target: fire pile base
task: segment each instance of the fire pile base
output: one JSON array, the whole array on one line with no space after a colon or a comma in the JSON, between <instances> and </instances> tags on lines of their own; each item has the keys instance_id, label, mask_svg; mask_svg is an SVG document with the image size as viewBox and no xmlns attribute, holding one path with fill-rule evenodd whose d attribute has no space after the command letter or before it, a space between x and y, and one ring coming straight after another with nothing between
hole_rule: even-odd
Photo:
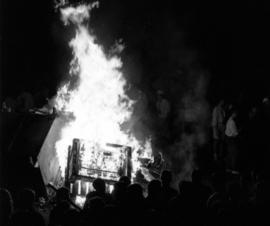
<instances>
[{"instance_id":1,"label":"fire pile base","mask_svg":"<svg viewBox=\"0 0 270 226\"><path fill-rule=\"evenodd\" d=\"M108 193L112 191L113 185L122 176L127 176L131 178L132 165L131 160L131 147L115 144L106 144L102 146L91 143L91 142L79 139L73 139L72 146L69 146L68 153L67 167L65 174L65 186L70 188L71 197L75 199L75 203L79 205L83 204L85 200L85 196L90 192L94 190L92 184L96 178L100 178L105 181Z\"/></svg>"}]
</instances>

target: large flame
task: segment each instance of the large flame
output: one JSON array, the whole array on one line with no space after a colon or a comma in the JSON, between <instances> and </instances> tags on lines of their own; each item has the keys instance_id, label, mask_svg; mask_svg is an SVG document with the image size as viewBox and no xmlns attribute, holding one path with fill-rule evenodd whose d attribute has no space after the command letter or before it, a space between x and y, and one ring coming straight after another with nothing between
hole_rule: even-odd
<instances>
[{"instance_id":1,"label":"large flame","mask_svg":"<svg viewBox=\"0 0 270 226\"><path fill-rule=\"evenodd\" d=\"M56 148L62 173L64 175L67 162L67 151L69 146L74 138L84 139L100 145L107 143L114 143L133 147L132 157L133 167L133 174L137 171L139 167L138 159L139 155L150 157L151 153L151 146L149 141L143 144L139 142L127 131L122 130L121 125L130 119L133 109L134 101L131 101L125 93L125 89L127 83L123 76L121 71L122 63L120 58L116 56L106 56L101 46L97 44L94 37L89 31L83 21L90 19L90 11L95 5L91 5L80 5L76 7L68 7L61 10L62 19L65 24L73 23L76 27L76 34L69 44L73 52L73 59L71 63L70 76L70 81L59 89L56 99L56 107L58 111L65 112L69 112L72 116L72 120L70 120L62 130L61 134L61 138L56 144ZM139 148L144 151L138 152ZM76 81L75 85L70 83Z\"/></svg>"}]
</instances>

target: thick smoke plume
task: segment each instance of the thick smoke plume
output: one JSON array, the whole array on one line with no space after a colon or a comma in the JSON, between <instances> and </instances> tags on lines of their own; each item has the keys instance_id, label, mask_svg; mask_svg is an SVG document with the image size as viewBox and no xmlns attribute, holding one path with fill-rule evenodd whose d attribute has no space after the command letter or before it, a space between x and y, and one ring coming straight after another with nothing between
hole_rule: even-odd
<instances>
[{"instance_id":1,"label":"thick smoke plume","mask_svg":"<svg viewBox=\"0 0 270 226\"><path fill-rule=\"evenodd\" d=\"M160 55L168 56L168 60L156 65L156 71L152 75L146 68L140 69L138 74L131 72L134 76L127 75L130 82L141 91L135 91L129 90L129 93L134 96L137 101L135 105L135 110L133 114L133 132L137 135L138 139L143 139L143 137L151 136L154 154L161 152L166 163L164 167L172 170L175 176L175 183L184 179L189 180L194 169L198 167L197 160L199 155L208 139L209 123L209 108L206 96L209 75L205 69L201 66L199 60L195 51L186 47L185 42L187 35L178 31L173 27L169 29L169 36L175 38L163 39L166 44L166 49L159 46L160 50L154 57L158 61ZM170 102L171 110L165 122L160 122L161 120L158 116L156 105L157 101L158 90L164 91L164 97ZM142 62L137 60L137 68L142 68ZM153 48L150 43L149 49Z\"/></svg>"}]
</instances>

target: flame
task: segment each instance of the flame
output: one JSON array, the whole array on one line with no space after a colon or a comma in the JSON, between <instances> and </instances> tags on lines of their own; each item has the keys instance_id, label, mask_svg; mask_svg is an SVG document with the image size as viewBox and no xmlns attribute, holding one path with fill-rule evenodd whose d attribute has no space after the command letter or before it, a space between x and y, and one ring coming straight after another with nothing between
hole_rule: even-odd
<instances>
[{"instance_id":1,"label":"flame","mask_svg":"<svg viewBox=\"0 0 270 226\"><path fill-rule=\"evenodd\" d=\"M127 87L127 81L125 80L121 71L122 63L121 59L117 56L106 56L101 46L97 44L95 38L89 31L84 23L90 18L90 10L98 5L95 3L91 5L80 5L76 7L68 7L61 9L61 13L62 19L65 25L72 23L76 26L76 34L69 44L73 52L73 59L70 66L70 81L61 87L58 91L56 99L56 109L61 112L65 113L69 112L72 118L61 131L61 139L56 144L56 149L63 177L67 162L67 151L69 146L74 138L84 139L102 146L107 143L114 143L133 147L132 157L133 169L133 176L140 166L138 159L139 156L151 156L151 147L150 140L143 144L136 140L134 136L127 131L122 130L121 125L126 121L130 120L135 102L129 99L125 92L125 87ZM73 82L75 77L76 83L75 88ZM136 150L144 150L139 152Z\"/></svg>"}]
</instances>

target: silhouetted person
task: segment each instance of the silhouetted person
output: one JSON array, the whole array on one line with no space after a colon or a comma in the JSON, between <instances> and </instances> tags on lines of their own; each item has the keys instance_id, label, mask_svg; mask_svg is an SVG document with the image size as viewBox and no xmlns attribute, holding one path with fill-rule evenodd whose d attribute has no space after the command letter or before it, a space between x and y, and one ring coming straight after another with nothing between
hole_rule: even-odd
<instances>
[{"instance_id":1,"label":"silhouetted person","mask_svg":"<svg viewBox=\"0 0 270 226\"><path fill-rule=\"evenodd\" d=\"M101 225L102 221L101 219L103 211L105 206L105 202L104 201L101 197L97 196L91 197L87 196L86 199L83 209L82 215L84 223L84 225L90 225L88 224L97 225Z\"/></svg>"},{"instance_id":2,"label":"silhouetted person","mask_svg":"<svg viewBox=\"0 0 270 226\"><path fill-rule=\"evenodd\" d=\"M15 100L11 97L6 97L2 104L2 111L5 112L14 112L16 109L16 100Z\"/></svg>"},{"instance_id":3,"label":"silhouetted person","mask_svg":"<svg viewBox=\"0 0 270 226\"><path fill-rule=\"evenodd\" d=\"M49 89L46 87L41 87L38 91L34 96L35 107L37 108L41 108L42 107L48 103L49 93Z\"/></svg>"},{"instance_id":4,"label":"silhouetted person","mask_svg":"<svg viewBox=\"0 0 270 226\"><path fill-rule=\"evenodd\" d=\"M194 223L198 220L198 216L197 214L198 212L195 204L195 200L193 186L191 182L187 181L181 181L179 184L179 194L170 201L169 206L168 215L170 219L170 224L168 225L195 225Z\"/></svg>"},{"instance_id":5,"label":"silhouetted person","mask_svg":"<svg viewBox=\"0 0 270 226\"><path fill-rule=\"evenodd\" d=\"M226 172L218 172L213 174L212 179L212 183L214 191L212 195L208 198L207 203L207 209L209 213L209 225L217 225L219 220L219 214L220 210L226 209L228 204L228 197L226 193L226 189L227 177L225 173Z\"/></svg>"},{"instance_id":6,"label":"silhouetted person","mask_svg":"<svg viewBox=\"0 0 270 226\"><path fill-rule=\"evenodd\" d=\"M261 146L260 142L261 136L260 134L261 132L259 114L259 109L255 106L250 109L248 113L248 117L247 121L244 125L244 126L241 139L241 147L240 151L241 159L241 167L244 172L250 172L250 171L254 172L258 168L257 164L259 163L259 159L261 154L258 152L261 152Z\"/></svg>"},{"instance_id":7,"label":"silhouetted person","mask_svg":"<svg viewBox=\"0 0 270 226\"><path fill-rule=\"evenodd\" d=\"M24 91L18 96L17 101L17 110L20 112L30 112L28 111L34 107L34 102L32 94L26 91Z\"/></svg>"},{"instance_id":8,"label":"silhouetted person","mask_svg":"<svg viewBox=\"0 0 270 226\"><path fill-rule=\"evenodd\" d=\"M266 96L263 100L263 102L261 108L261 143L261 161L260 163L261 167L261 171L268 171L269 173L270 168L269 164L270 154L270 141L269 143L270 137L269 133L270 123L270 99L267 97Z\"/></svg>"},{"instance_id":9,"label":"silhouetted person","mask_svg":"<svg viewBox=\"0 0 270 226\"><path fill-rule=\"evenodd\" d=\"M114 204L120 207L123 207L126 194L126 192L127 188L125 183L119 181L114 184L114 188L111 195L112 195L112 199Z\"/></svg>"},{"instance_id":10,"label":"silhouetted person","mask_svg":"<svg viewBox=\"0 0 270 226\"><path fill-rule=\"evenodd\" d=\"M9 191L1 188L0 191L0 224L4 226L8 225L9 222L12 214L13 214L14 209L13 200L11 195Z\"/></svg>"},{"instance_id":11,"label":"silhouetted person","mask_svg":"<svg viewBox=\"0 0 270 226\"><path fill-rule=\"evenodd\" d=\"M19 194L18 201L18 209L12 216L11 221L11 225L14 226L22 225L39 226L44 226L45 222L41 214L36 210L34 206L35 198L35 193L33 190L25 188L26 189L21 190Z\"/></svg>"},{"instance_id":12,"label":"silhouetted person","mask_svg":"<svg viewBox=\"0 0 270 226\"><path fill-rule=\"evenodd\" d=\"M59 201L55 207L52 210L50 214L50 220L49 225L52 226L62 225L64 223L66 214L71 208L69 202L65 200L61 200L63 201Z\"/></svg>"},{"instance_id":13,"label":"silhouetted person","mask_svg":"<svg viewBox=\"0 0 270 226\"><path fill-rule=\"evenodd\" d=\"M69 189L65 187L62 187L58 189L56 193L56 203L59 203L63 201L69 201L70 199Z\"/></svg>"},{"instance_id":14,"label":"silhouetted person","mask_svg":"<svg viewBox=\"0 0 270 226\"><path fill-rule=\"evenodd\" d=\"M238 165L239 147L239 129L236 122L237 113L238 112L234 110L228 120L226 124L225 134L226 136L227 151L225 161L226 159L226 168L229 170L234 171L238 171L239 169Z\"/></svg>"},{"instance_id":15,"label":"silhouetted person","mask_svg":"<svg viewBox=\"0 0 270 226\"><path fill-rule=\"evenodd\" d=\"M99 197L103 199L106 204L110 203L112 200L110 194L109 195L106 191L106 185L104 180L100 178L98 178L93 181L93 186L95 190L96 191L93 191L88 194L87 193L87 198L90 199L90 198L98 196Z\"/></svg>"},{"instance_id":16,"label":"silhouetted person","mask_svg":"<svg viewBox=\"0 0 270 226\"><path fill-rule=\"evenodd\" d=\"M158 90L157 94L158 94L157 98L157 102L156 105L158 113L158 117L162 120L164 120L168 117L170 110L171 107L169 102L164 96L164 95L163 91L159 90Z\"/></svg>"},{"instance_id":17,"label":"silhouetted person","mask_svg":"<svg viewBox=\"0 0 270 226\"><path fill-rule=\"evenodd\" d=\"M162 189L161 182L158 180L152 180L148 185L148 195L146 199L146 205L148 209L160 210L164 207L162 197Z\"/></svg>"},{"instance_id":18,"label":"silhouetted person","mask_svg":"<svg viewBox=\"0 0 270 226\"><path fill-rule=\"evenodd\" d=\"M214 159L220 161L223 159L224 154L223 145L224 147L225 127L225 115L224 104L224 100L220 100L218 104L214 107L212 114L212 119L213 139L213 145Z\"/></svg>"},{"instance_id":19,"label":"silhouetted person","mask_svg":"<svg viewBox=\"0 0 270 226\"><path fill-rule=\"evenodd\" d=\"M132 220L134 224L134 225L138 224L141 222L143 222L143 215L146 208L145 207L145 200L143 194L143 190L140 184L132 184L128 186L126 196L125 203L125 207L124 214L126 215L127 219L134 219Z\"/></svg>"},{"instance_id":20,"label":"silhouetted person","mask_svg":"<svg viewBox=\"0 0 270 226\"><path fill-rule=\"evenodd\" d=\"M55 205L50 213L50 226L59 225L59 224L63 224L65 217L66 212L70 210L71 208L69 201L70 199L69 191L66 187L62 187L58 189L56 193L56 205Z\"/></svg>"},{"instance_id":21,"label":"silhouetted person","mask_svg":"<svg viewBox=\"0 0 270 226\"><path fill-rule=\"evenodd\" d=\"M203 184L203 172L200 170L194 170L192 173L192 183L194 191L195 194L201 206L206 207L206 202L210 196L211 194L211 188Z\"/></svg>"},{"instance_id":22,"label":"silhouetted person","mask_svg":"<svg viewBox=\"0 0 270 226\"><path fill-rule=\"evenodd\" d=\"M131 181L129 177L127 176L121 176L119 180L121 182L125 184L126 188L131 184Z\"/></svg>"},{"instance_id":23,"label":"silhouetted person","mask_svg":"<svg viewBox=\"0 0 270 226\"><path fill-rule=\"evenodd\" d=\"M171 199L177 195L177 191L173 188L171 187L172 177L172 173L170 171L166 170L164 170L161 175L162 189L162 197L166 205L169 201Z\"/></svg>"}]
</instances>

